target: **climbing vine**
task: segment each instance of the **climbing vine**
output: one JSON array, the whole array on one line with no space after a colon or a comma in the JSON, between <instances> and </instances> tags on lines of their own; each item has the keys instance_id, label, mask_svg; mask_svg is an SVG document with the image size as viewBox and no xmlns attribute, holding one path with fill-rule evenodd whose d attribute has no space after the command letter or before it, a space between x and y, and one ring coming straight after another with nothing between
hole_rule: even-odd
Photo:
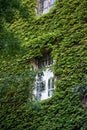
<instances>
[{"instance_id":1,"label":"climbing vine","mask_svg":"<svg viewBox=\"0 0 87 130\"><path fill-rule=\"evenodd\" d=\"M43 52L44 49L46 51L51 50L51 54L55 61L53 68L54 73L56 78L55 85L56 87L54 95L49 100L43 101L38 105L38 101L33 107L28 107L29 104L25 103L27 105L20 106L21 112L15 114L10 112L10 118L8 118L9 112L6 116L7 126L4 122L4 118L2 118L2 130L5 130L8 125L9 130L11 129L18 130L16 129L25 130L61 130L87 130L87 109L84 109L82 103L80 99L80 93L73 93L73 88L78 88L78 85L85 82L85 86L82 85L80 88L87 86L87 81L86 83L87 75L87 0L65 0L59 1L61 0L56 0L56 1L52 9L48 13L37 16L35 11L36 5L36 0L21 0L18 7L13 9L16 10L16 14L12 11L14 17L8 20L7 17L2 16L4 21L0 21L0 26L3 28L0 31L0 47L1 51L0 60L0 71L6 73L9 71L10 74L18 74L19 72L24 73L25 69L29 70L29 64L31 59L39 57L45 54ZM12 47L14 51L13 56L11 51ZM3 116L8 110L2 112ZM5 104L1 107L5 109ZM23 116L17 116L21 113ZM16 121L14 122L15 119L17 119L18 123ZM12 116L12 113L14 115L14 119ZM17 47L18 50L13 48ZM14 109L11 105L10 108ZM22 111L24 107L25 111ZM13 126L13 121L15 124ZM9 105L6 106L9 108Z\"/></svg>"}]
</instances>

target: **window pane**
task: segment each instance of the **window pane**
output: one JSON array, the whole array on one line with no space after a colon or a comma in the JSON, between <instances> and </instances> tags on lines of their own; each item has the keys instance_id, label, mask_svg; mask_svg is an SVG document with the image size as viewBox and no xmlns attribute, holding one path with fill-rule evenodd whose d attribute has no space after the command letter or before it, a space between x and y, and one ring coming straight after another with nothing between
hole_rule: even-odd
<instances>
[{"instance_id":1,"label":"window pane","mask_svg":"<svg viewBox=\"0 0 87 130\"><path fill-rule=\"evenodd\" d=\"M50 96L52 96L54 91L55 90L51 90L50 92Z\"/></svg>"},{"instance_id":2,"label":"window pane","mask_svg":"<svg viewBox=\"0 0 87 130\"><path fill-rule=\"evenodd\" d=\"M50 78L48 81L48 89L50 89L54 88L54 78Z\"/></svg>"},{"instance_id":3,"label":"window pane","mask_svg":"<svg viewBox=\"0 0 87 130\"><path fill-rule=\"evenodd\" d=\"M50 97L50 91L48 91L48 97Z\"/></svg>"},{"instance_id":4,"label":"window pane","mask_svg":"<svg viewBox=\"0 0 87 130\"><path fill-rule=\"evenodd\" d=\"M50 89L50 78L48 81L48 89Z\"/></svg>"},{"instance_id":5,"label":"window pane","mask_svg":"<svg viewBox=\"0 0 87 130\"><path fill-rule=\"evenodd\" d=\"M48 6L48 1L46 0L44 2L44 7L42 8L47 8Z\"/></svg>"},{"instance_id":6,"label":"window pane","mask_svg":"<svg viewBox=\"0 0 87 130\"><path fill-rule=\"evenodd\" d=\"M52 78L52 88L54 88L54 78Z\"/></svg>"},{"instance_id":7,"label":"window pane","mask_svg":"<svg viewBox=\"0 0 87 130\"><path fill-rule=\"evenodd\" d=\"M47 12L49 10L46 8L44 9L43 10L43 14Z\"/></svg>"},{"instance_id":8,"label":"window pane","mask_svg":"<svg viewBox=\"0 0 87 130\"><path fill-rule=\"evenodd\" d=\"M53 95L53 91L55 90L49 90L48 93L48 97L51 97Z\"/></svg>"},{"instance_id":9,"label":"window pane","mask_svg":"<svg viewBox=\"0 0 87 130\"><path fill-rule=\"evenodd\" d=\"M44 91L45 89L45 82L41 82L40 85L40 91Z\"/></svg>"},{"instance_id":10,"label":"window pane","mask_svg":"<svg viewBox=\"0 0 87 130\"><path fill-rule=\"evenodd\" d=\"M50 78L48 81L48 89L53 89L54 87L54 78Z\"/></svg>"},{"instance_id":11,"label":"window pane","mask_svg":"<svg viewBox=\"0 0 87 130\"><path fill-rule=\"evenodd\" d=\"M37 83L36 88L37 88L37 92L40 92L40 85L41 84Z\"/></svg>"},{"instance_id":12,"label":"window pane","mask_svg":"<svg viewBox=\"0 0 87 130\"><path fill-rule=\"evenodd\" d=\"M56 1L54 0L50 0L50 5L54 5L52 4Z\"/></svg>"},{"instance_id":13,"label":"window pane","mask_svg":"<svg viewBox=\"0 0 87 130\"><path fill-rule=\"evenodd\" d=\"M38 93L36 97L37 97L38 100L41 100L41 95L42 97L41 93Z\"/></svg>"}]
</instances>

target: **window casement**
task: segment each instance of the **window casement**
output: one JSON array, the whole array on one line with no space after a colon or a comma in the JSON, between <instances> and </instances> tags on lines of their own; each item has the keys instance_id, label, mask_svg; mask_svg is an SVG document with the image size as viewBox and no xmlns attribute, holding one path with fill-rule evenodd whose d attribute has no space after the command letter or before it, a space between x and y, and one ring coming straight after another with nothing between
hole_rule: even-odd
<instances>
[{"instance_id":1,"label":"window casement","mask_svg":"<svg viewBox=\"0 0 87 130\"><path fill-rule=\"evenodd\" d=\"M37 73L35 79L35 83L34 94L37 100L43 100L51 97L53 93L54 89L54 75L51 69L53 62L53 58L52 58L50 53L47 53L45 52L44 56L39 58L37 58L37 62L35 62L37 66Z\"/></svg>"},{"instance_id":2,"label":"window casement","mask_svg":"<svg viewBox=\"0 0 87 130\"><path fill-rule=\"evenodd\" d=\"M48 97L51 97L53 95L54 89L54 78L52 76L48 81Z\"/></svg>"},{"instance_id":3,"label":"window casement","mask_svg":"<svg viewBox=\"0 0 87 130\"><path fill-rule=\"evenodd\" d=\"M56 0L38 0L37 5L37 15L39 15L47 13L53 5L55 1Z\"/></svg>"}]
</instances>

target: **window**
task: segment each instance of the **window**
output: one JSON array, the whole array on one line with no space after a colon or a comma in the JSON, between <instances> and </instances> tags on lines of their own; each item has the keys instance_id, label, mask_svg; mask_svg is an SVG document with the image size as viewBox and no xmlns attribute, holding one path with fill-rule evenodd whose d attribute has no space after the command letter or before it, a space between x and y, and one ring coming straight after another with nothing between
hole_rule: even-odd
<instances>
[{"instance_id":1,"label":"window","mask_svg":"<svg viewBox=\"0 0 87 130\"><path fill-rule=\"evenodd\" d=\"M37 4L37 14L40 15L48 12L53 5L55 1L56 0L39 0Z\"/></svg>"},{"instance_id":2,"label":"window","mask_svg":"<svg viewBox=\"0 0 87 130\"><path fill-rule=\"evenodd\" d=\"M48 97L51 97L53 93L54 89L54 78L50 78L48 81Z\"/></svg>"},{"instance_id":3,"label":"window","mask_svg":"<svg viewBox=\"0 0 87 130\"><path fill-rule=\"evenodd\" d=\"M45 52L44 56L37 59L37 64L36 62L38 71L35 78L35 84L34 93L37 99L39 100L43 100L48 98L52 96L54 89L54 77L53 79L54 75L50 67L53 63L53 59L50 54L46 53Z\"/></svg>"},{"instance_id":4,"label":"window","mask_svg":"<svg viewBox=\"0 0 87 130\"><path fill-rule=\"evenodd\" d=\"M50 6L54 6L52 5L54 4L55 0L50 0Z\"/></svg>"},{"instance_id":5,"label":"window","mask_svg":"<svg viewBox=\"0 0 87 130\"><path fill-rule=\"evenodd\" d=\"M47 55L39 59L38 60L38 67L39 69L45 67L49 66L53 64L53 58L49 55Z\"/></svg>"},{"instance_id":6,"label":"window","mask_svg":"<svg viewBox=\"0 0 87 130\"><path fill-rule=\"evenodd\" d=\"M43 6L42 13L46 13L48 10L48 1L46 0L43 1Z\"/></svg>"}]
</instances>

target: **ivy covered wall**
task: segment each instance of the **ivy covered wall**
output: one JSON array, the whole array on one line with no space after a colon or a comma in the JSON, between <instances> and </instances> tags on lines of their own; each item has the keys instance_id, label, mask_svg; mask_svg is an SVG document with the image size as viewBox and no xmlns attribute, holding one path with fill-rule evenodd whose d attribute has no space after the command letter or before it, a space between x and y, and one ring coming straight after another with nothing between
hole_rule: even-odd
<instances>
[{"instance_id":1,"label":"ivy covered wall","mask_svg":"<svg viewBox=\"0 0 87 130\"><path fill-rule=\"evenodd\" d=\"M20 64L24 64L25 68L27 67L30 59L32 58L39 57L44 54L42 53L43 49L47 50L51 49L51 54L56 62L53 68L54 73L57 80L55 81L56 89L53 97L45 101L41 102L40 107L39 105L34 108L29 109L25 108L25 111L22 116L24 120L25 125L23 127L20 120L20 129L31 130L83 130L87 130L87 102L84 109L82 102L82 98L87 92L87 63L87 0L81 0L56 0L53 8L46 14L40 15L42 16L37 16L35 11L36 5L36 0L22 0L20 4L21 10L17 10L17 12L15 16L11 22L5 20L5 24L4 29L8 30L8 32L14 33L13 39L16 38L20 49L20 53L16 53L16 55L10 56L6 54L8 53L3 52L3 56L1 57L2 63L0 66L2 71L7 71L9 67L10 70L16 72ZM17 126L14 126L14 130L17 130L19 127L18 123ZM16 65L15 69L12 67ZM12 44L14 40L12 39ZM2 34L5 36L5 33ZM3 61L4 56L5 60ZM84 91L84 93L81 92ZM9 60L10 57L10 62Z\"/></svg>"}]
</instances>

